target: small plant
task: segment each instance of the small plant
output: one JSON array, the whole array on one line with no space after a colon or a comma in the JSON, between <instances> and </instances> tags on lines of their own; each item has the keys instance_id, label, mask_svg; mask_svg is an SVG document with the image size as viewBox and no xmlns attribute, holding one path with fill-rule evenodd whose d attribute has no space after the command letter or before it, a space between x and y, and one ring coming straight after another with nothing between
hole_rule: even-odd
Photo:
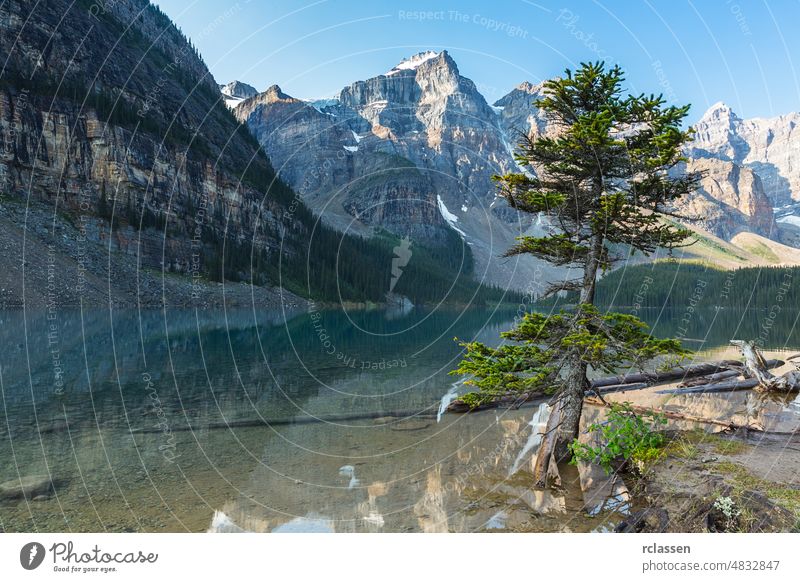
<instances>
[{"instance_id":1,"label":"small plant","mask_svg":"<svg viewBox=\"0 0 800 582\"><path fill-rule=\"evenodd\" d=\"M731 531L736 528L741 511L736 505L731 497L718 497L711 508L717 511L724 517L724 527L726 531Z\"/></svg>"},{"instance_id":2,"label":"small plant","mask_svg":"<svg viewBox=\"0 0 800 582\"><path fill-rule=\"evenodd\" d=\"M591 424L588 433L596 433L600 444L596 447L582 443L575 439L570 446L573 457L571 463L576 464L580 461L599 464L608 475L615 468L621 469L629 463L638 473L644 473L647 466L661 457L666 440L663 434L657 430L668 421L663 415L654 412L634 413L629 402L619 404L612 404L607 418L604 422Z\"/></svg>"},{"instance_id":3,"label":"small plant","mask_svg":"<svg viewBox=\"0 0 800 582\"><path fill-rule=\"evenodd\" d=\"M683 366L690 358L689 354L670 354L663 358L658 368L659 371L665 372L675 368Z\"/></svg>"}]
</instances>

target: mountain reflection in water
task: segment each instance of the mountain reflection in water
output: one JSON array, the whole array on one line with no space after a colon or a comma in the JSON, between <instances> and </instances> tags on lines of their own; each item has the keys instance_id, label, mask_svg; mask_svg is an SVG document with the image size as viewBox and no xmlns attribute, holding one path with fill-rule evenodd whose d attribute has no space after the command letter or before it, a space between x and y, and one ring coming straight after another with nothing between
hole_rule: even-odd
<instances>
[{"instance_id":1,"label":"mountain reflection in water","mask_svg":"<svg viewBox=\"0 0 800 582\"><path fill-rule=\"evenodd\" d=\"M51 490L31 501L16 497L0 497L0 526L5 531L470 531L482 530L588 531L609 529L627 507L604 507L593 515L578 486L578 470L566 468L562 492L531 492L531 461L538 445L536 431L546 419L545 410L534 407L461 415L442 414L443 402L468 389L450 374L461 352L453 337L492 343L510 326L517 312L474 309L394 312L262 312L244 311L59 311L54 319L44 313L2 312L0 331L5 349L0 356L4 422L0 423L0 484L30 478L52 482ZM747 392L723 397L675 397L667 403L722 415L732 412L762 426L791 427L797 412L788 405L754 403ZM775 347L795 346L798 342L775 336ZM730 339L736 327L705 335ZM656 333L666 320L658 314Z\"/></svg>"}]
</instances>

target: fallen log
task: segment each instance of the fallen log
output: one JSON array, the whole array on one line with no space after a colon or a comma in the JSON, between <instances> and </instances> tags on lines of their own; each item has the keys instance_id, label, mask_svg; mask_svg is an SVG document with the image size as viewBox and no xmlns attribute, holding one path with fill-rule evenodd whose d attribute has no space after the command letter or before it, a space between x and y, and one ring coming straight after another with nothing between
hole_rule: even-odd
<instances>
[{"instance_id":1,"label":"fallen log","mask_svg":"<svg viewBox=\"0 0 800 582\"><path fill-rule=\"evenodd\" d=\"M743 370L729 370L727 371L701 376L694 377L688 380L683 382L678 385L679 388L686 388L696 386L705 385L740 376L743 374Z\"/></svg>"},{"instance_id":2,"label":"fallen log","mask_svg":"<svg viewBox=\"0 0 800 582\"><path fill-rule=\"evenodd\" d=\"M515 394L510 394L501 396L491 401L472 408L460 399L453 400L446 408L446 412L463 413L472 412L495 408L502 406L517 407L527 403L542 403L548 400L552 396L546 395L540 391Z\"/></svg>"},{"instance_id":3,"label":"fallen log","mask_svg":"<svg viewBox=\"0 0 800 582\"><path fill-rule=\"evenodd\" d=\"M605 394L617 392L638 390L650 387L649 383L642 382L640 383L620 384L608 386L600 388L591 388L586 391L586 395L597 394Z\"/></svg>"},{"instance_id":4,"label":"fallen log","mask_svg":"<svg viewBox=\"0 0 800 582\"><path fill-rule=\"evenodd\" d=\"M796 370L792 370L780 376L776 376L769 371L766 361L755 346L754 342L750 342L739 340L731 340L731 344L739 347L745 360L745 367L750 376L758 380L758 384L754 389L764 392L791 392L800 391L800 371Z\"/></svg>"},{"instance_id":5,"label":"fallen log","mask_svg":"<svg viewBox=\"0 0 800 582\"><path fill-rule=\"evenodd\" d=\"M686 367L679 367L660 372L645 372L606 377L593 380L590 385L592 390L588 393L596 392L599 388L599 394L629 390L636 390L667 381L690 377L717 373L730 367L737 366L742 367L742 362L735 360L723 360L693 365ZM548 397L540 391L515 394L511 394L500 396L493 400L472 409L460 399L453 400L446 409L447 412L462 413L471 412L495 408L502 406L517 406L523 403L545 401ZM782 365L780 360L769 360L777 366Z\"/></svg>"},{"instance_id":6,"label":"fallen log","mask_svg":"<svg viewBox=\"0 0 800 582\"><path fill-rule=\"evenodd\" d=\"M656 394L686 394L705 393L728 392L752 389L759 385L759 380L752 378L751 379L737 380L733 381L712 383L696 386L663 390L657 391Z\"/></svg>"},{"instance_id":7,"label":"fallen log","mask_svg":"<svg viewBox=\"0 0 800 582\"><path fill-rule=\"evenodd\" d=\"M593 380L591 383L591 388L599 388L613 385L645 382L651 384L688 377L711 374L723 371L732 366L742 366L741 362L737 360L722 360L722 361L703 363L685 367L677 367L666 371L658 372L643 372L603 378Z\"/></svg>"},{"instance_id":8,"label":"fallen log","mask_svg":"<svg viewBox=\"0 0 800 582\"><path fill-rule=\"evenodd\" d=\"M203 422L198 419L197 424L179 425L170 427L172 432L179 432L259 427L269 427L323 423L331 423L394 417L395 421L388 421L380 426L390 426L411 419L435 419L437 415L426 410L413 409L415 410L406 410L354 413L313 416L302 416L270 419L262 418L232 419L227 421ZM130 427L130 432L138 434L163 433L163 428L158 425L143 427ZM57 432L54 430L42 430L39 432ZM71 427L65 426L60 430L66 430Z\"/></svg>"}]
</instances>

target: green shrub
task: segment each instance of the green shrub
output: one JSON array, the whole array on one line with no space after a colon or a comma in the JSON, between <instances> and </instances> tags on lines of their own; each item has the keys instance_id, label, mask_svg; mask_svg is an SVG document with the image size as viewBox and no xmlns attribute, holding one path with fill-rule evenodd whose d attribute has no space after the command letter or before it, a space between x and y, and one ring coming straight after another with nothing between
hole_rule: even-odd
<instances>
[{"instance_id":1,"label":"green shrub","mask_svg":"<svg viewBox=\"0 0 800 582\"><path fill-rule=\"evenodd\" d=\"M666 443L665 436L657 430L668 421L663 414L648 412L637 414L632 410L630 403L612 404L607 419L603 422L591 424L588 433L599 433L600 446L594 447L574 440L570 446L573 457L571 462L575 464L580 461L599 464L608 475L615 466L630 464L632 468L643 473L647 465L660 458Z\"/></svg>"}]
</instances>

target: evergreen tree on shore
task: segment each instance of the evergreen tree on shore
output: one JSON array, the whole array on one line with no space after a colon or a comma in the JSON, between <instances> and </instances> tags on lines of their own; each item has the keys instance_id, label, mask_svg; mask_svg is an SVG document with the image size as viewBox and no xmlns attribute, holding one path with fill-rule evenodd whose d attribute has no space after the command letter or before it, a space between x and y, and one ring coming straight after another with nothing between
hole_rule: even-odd
<instances>
[{"instance_id":1,"label":"evergreen tree on shore","mask_svg":"<svg viewBox=\"0 0 800 582\"><path fill-rule=\"evenodd\" d=\"M543 486L551 463L569 459L569 445L577 436L584 394L589 385L586 372L591 369L609 371L621 366L640 365L658 355L684 352L677 340L651 338L644 323L634 316L617 313L602 313L594 306L597 276L623 257L611 254L610 244L649 254L660 248L673 248L686 244L690 232L663 219L674 201L696 189L700 178L697 173L681 174L676 170L684 160L680 149L691 137L691 131L680 128L690 106L667 106L661 95L622 96L623 71L617 66L608 69L602 62L584 64L574 73L568 69L564 77L546 82L545 97L536 104L545 112L554 132L542 137L523 137L516 156L517 162L533 171L497 177L500 194L517 210L542 216L549 227L545 236L523 236L505 255L529 254L557 266L569 267L577 277L552 284L547 292L574 291L578 295L575 307L551 316L528 312L515 328L501 335L515 342L493 349L479 343L466 344L466 355L455 373L466 374L479 390L467 399L474 405L512 392L555 392L553 407L534 471L539 486Z\"/></svg>"}]
</instances>

